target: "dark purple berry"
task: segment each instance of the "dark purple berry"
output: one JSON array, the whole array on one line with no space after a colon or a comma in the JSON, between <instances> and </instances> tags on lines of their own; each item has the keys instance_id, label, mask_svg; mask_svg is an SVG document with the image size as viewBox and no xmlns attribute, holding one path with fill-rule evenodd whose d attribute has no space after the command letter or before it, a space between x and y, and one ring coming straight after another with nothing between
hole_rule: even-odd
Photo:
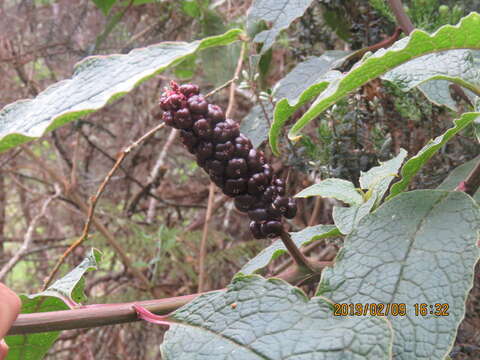
<instances>
[{"instance_id":1,"label":"dark purple berry","mask_svg":"<svg viewBox=\"0 0 480 360\"><path fill-rule=\"evenodd\" d=\"M209 121L203 118L201 118L194 123L193 128L194 133L199 137L203 139L209 139L211 138L213 134L213 130L211 125Z\"/></svg>"},{"instance_id":2,"label":"dark purple berry","mask_svg":"<svg viewBox=\"0 0 480 360\"><path fill-rule=\"evenodd\" d=\"M187 108L184 108L180 109L174 113L174 122L177 128L184 129L191 128L193 124L193 121Z\"/></svg>"},{"instance_id":3,"label":"dark purple berry","mask_svg":"<svg viewBox=\"0 0 480 360\"><path fill-rule=\"evenodd\" d=\"M202 160L206 160L212 156L214 148L212 142L203 141L198 144L196 154L197 152L197 161L198 159Z\"/></svg>"},{"instance_id":4,"label":"dark purple berry","mask_svg":"<svg viewBox=\"0 0 480 360\"><path fill-rule=\"evenodd\" d=\"M255 209L248 211L248 216L249 216L251 220L257 221L259 222L269 220L269 216L267 212L264 208L259 208Z\"/></svg>"},{"instance_id":5,"label":"dark purple berry","mask_svg":"<svg viewBox=\"0 0 480 360\"><path fill-rule=\"evenodd\" d=\"M260 229L263 236L268 238L272 238L280 236L283 230L283 228L281 222L277 221L268 221L268 222L261 224L261 225Z\"/></svg>"},{"instance_id":6,"label":"dark purple berry","mask_svg":"<svg viewBox=\"0 0 480 360\"><path fill-rule=\"evenodd\" d=\"M258 173L251 176L248 182L248 192L253 195L261 195L265 190L267 186L268 182L266 176L262 173Z\"/></svg>"},{"instance_id":7,"label":"dark purple berry","mask_svg":"<svg viewBox=\"0 0 480 360\"><path fill-rule=\"evenodd\" d=\"M272 203L271 203L267 206L266 211L271 218L272 219L280 219L282 215L281 211L275 207L274 207Z\"/></svg>"},{"instance_id":8,"label":"dark purple berry","mask_svg":"<svg viewBox=\"0 0 480 360\"><path fill-rule=\"evenodd\" d=\"M273 171L272 167L268 164L265 164L263 167L263 173L264 173L266 177L268 182L270 183L272 179L273 175Z\"/></svg>"},{"instance_id":9,"label":"dark purple berry","mask_svg":"<svg viewBox=\"0 0 480 360\"><path fill-rule=\"evenodd\" d=\"M249 227L252 234L256 239L263 239L264 237L261 231L261 224L257 222L253 221L251 221Z\"/></svg>"},{"instance_id":10,"label":"dark purple berry","mask_svg":"<svg viewBox=\"0 0 480 360\"><path fill-rule=\"evenodd\" d=\"M180 135L182 142L187 148L192 154L198 142L198 138L191 132L187 130L181 130Z\"/></svg>"},{"instance_id":11,"label":"dark purple berry","mask_svg":"<svg viewBox=\"0 0 480 360\"><path fill-rule=\"evenodd\" d=\"M162 120L164 121L166 125L170 126L174 126L174 120L173 113L169 111L165 111L162 116Z\"/></svg>"},{"instance_id":12,"label":"dark purple berry","mask_svg":"<svg viewBox=\"0 0 480 360\"><path fill-rule=\"evenodd\" d=\"M278 178L274 180L273 184L276 186L282 187L285 188L286 186L286 184L284 180Z\"/></svg>"},{"instance_id":13,"label":"dark purple berry","mask_svg":"<svg viewBox=\"0 0 480 360\"><path fill-rule=\"evenodd\" d=\"M170 105L169 97L167 96L162 96L160 99L159 103L162 110L167 111L171 110L172 108L171 103Z\"/></svg>"},{"instance_id":14,"label":"dark purple berry","mask_svg":"<svg viewBox=\"0 0 480 360\"><path fill-rule=\"evenodd\" d=\"M222 121L225 119L223 111L219 106L211 104L209 104L208 107L208 117L215 123L217 123Z\"/></svg>"},{"instance_id":15,"label":"dark purple berry","mask_svg":"<svg viewBox=\"0 0 480 360\"><path fill-rule=\"evenodd\" d=\"M207 101L202 97L204 96L196 95L192 95L188 100L188 107L192 113L202 114L206 114L208 109L208 105Z\"/></svg>"},{"instance_id":16,"label":"dark purple berry","mask_svg":"<svg viewBox=\"0 0 480 360\"><path fill-rule=\"evenodd\" d=\"M239 211L246 212L251 208L254 203L256 199L256 198L248 194L246 194L242 195L236 196L234 202L235 206Z\"/></svg>"},{"instance_id":17,"label":"dark purple berry","mask_svg":"<svg viewBox=\"0 0 480 360\"><path fill-rule=\"evenodd\" d=\"M225 168L224 163L218 160L214 159L210 159L205 162L205 169L210 176L214 175L219 176L223 176Z\"/></svg>"},{"instance_id":18,"label":"dark purple berry","mask_svg":"<svg viewBox=\"0 0 480 360\"><path fill-rule=\"evenodd\" d=\"M277 194L276 190L274 186L268 186L262 195L262 200L269 203L273 201L276 198Z\"/></svg>"},{"instance_id":19,"label":"dark purple berry","mask_svg":"<svg viewBox=\"0 0 480 360\"><path fill-rule=\"evenodd\" d=\"M215 150L214 157L218 160L225 161L229 160L233 157L235 148L232 142L228 141L227 142L218 144L215 146Z\"/></svg>"},{"instance_id":20,"label":"dark purple berry","mask_svg":"<svg viewBox=\"0 0 480 360\"><path fill-rule=\"evenodd\" d=\"M172 110L176 110L180 109L185 108L186 105L185 96L175 93L168 96L168 101Z\"/></svg>"},{"instance_id":21,"label":"dark purple berry","mask_svg":"<svg viewBox=\"0 0 480 360\"><path fill-rule=\"evenodd\" d=\"M244 135L240 134L241 135L234 139L235 147L235 156L244 158L248 158L249 151L252 149L252 145L249 139L247 139Z\"/></svg>"},{"instance_id":22,"label":"dark purple berry","mask_svg":"<svg viewBox=\"0 0 480 360\"><path fill-rule=\"evenodd\" d=\"M193 95L198 95L199 93L199 88L197 85L191 84L184 84L179 87L179 91L184 95L187 97L189 97Z\"/></svg>"},{"instance_id":23,"label":"dark purple berry","mask_svg":"<svg viewBox=\"0 0 480 360\"><path fill-rule=\"evenodd\" d=\"M295 199L290 199L288 203L287 209L285 213L283 214L287 219L291 219L295 217L297 212L297 205Z\"/></svg>"},{"instance_id":24,"label":"dark purple berry","mask_svg":"<svg viewBox=\"0 0 480 360\"><path fill-rule=\"evenodd\" d=\"M247 183L245 179L241 178L239 179L229 179L225 181L225 186L224 184L223 192L227 195L232 197L238 195L239 195L245 192L247 187Z\"/></svg>"},{"instance_id":25,"label":"dark purple berry","mask_svg":"<svg viewBox=\"0 0 480 360\"><path fill-rule=\"evenodd\" d=\"M235 158L230 160L229 161L226 169L226 173L229 178L236 178L243 177L247 175L247 165L246 161L242 158Z\"/></svg>"},{"instance_id":26,"label":"dark purple berry","mask_svg":"<svg viewBox=\"0 0 480 360\"><path fill-rule=\"evenodd\" d=\"M289 200L287 197L279 196L274 200L273 205L274 207L279 210L282 214L283 215L287 213L289 205Z\"/></svg>"},{"instance_id":27,"label":"dark purple berry","mask_svg":"<svg viewBox=\"0 0 480 360\"><path fill-rule=\"evenodd\" d=\"M252 174L264 171L263 170L263 165L265 164L265 160L262 152L258 152L254 149L250 149L247 159L247 163L249 170L249 171Z\"/></svg>"},{"instance_id":28,"label":"dark purple berry","mask_svg":"<svg viewBox=\"0 0 480 360\"><path fill-rule=\"evenodd\" d=\"M226 121L225 119L226 128L228 133L229 139L233 140L236 138L240 135L240 128L238 123L231 119L227 119Z\"/></svg>"}]
</instances>

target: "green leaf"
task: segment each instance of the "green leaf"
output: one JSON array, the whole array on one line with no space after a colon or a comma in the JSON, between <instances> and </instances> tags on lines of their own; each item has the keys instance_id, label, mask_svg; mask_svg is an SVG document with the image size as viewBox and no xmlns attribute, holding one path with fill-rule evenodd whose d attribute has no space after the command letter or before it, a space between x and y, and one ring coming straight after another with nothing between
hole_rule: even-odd
<instances>
[{"instance_id":1,"label":"green leaf","mask_svg":"<svg viewBox=\"0 0 480 360\"><path fill-rule=\"evenodd\" d=\"M385 162L378 166L372 168L366 172L361 172L359 181L362 189L368 189L367 196L368 199L365 203L355 204L349 207L334 206L332 215L334 222L342 234L348 234L352 231L362 218L378 205L387 191L391 183L396 176L407 154L404 149L400 149L399 154L394 158Z\"/></svg>"},{"instance_id":2,"label":"green leaf","mask_svg":"<svg viewBox=\"0 0 480 360\"><path fill-rule=\"evenodd\" d=\"M445 25L431 35L421 30L414 30L410 36L398 41L388 49L382 49L371 55L367 55L348 72L343 76L332 81L322 82L322 87L326 88L305 113L291 128L288 135L290 139L296 139L301 129L331 105L369 81L380 76L390 70L415 58L432 53L456 49L480 49L480 14L472 13L460 21L457 26ZM276 145L278 141L279 130L286 120L282 117L276 116L270 134L270 142L274 151L278 151ZM306 102L311 98L305 98Z\"/></svg>"},{"instance_id":3,"label":"green leaf","mask_svg":"<svg viewBox=\"0 0 480 360\"><path fill-rule=\"evenodd\" d=\"M239 272L246 275L251 274L268 265L271 261L288 252L281 240L276 240L273 244L263 250L246 264L242 268ZM317 225L315 226L307 227L300 231L290 233L293 241L299 247L307 245L312 242L317 240L340 235L340 233L336 227L332 225Z\"/></svg>"},{"instance_id":4,"label":"green leaf","mask_svg":"<svg viewBox=\"0 0 480 360\"><path fill-rule=\"evenodd\" d=\"M349 234L359 222L362 218L369 214L374 207L378 199L378 193L373 193L371 197L364 203L360 205L353 205L349 207L334 206L332 215L334 223L342 234Z\"/></svg>"},{"instance_id":5,"label":"green leaf","mask_svg":"<svg viewBox=\"0 0 480 360\"><path fill-rule=\"evenodd\" d=\"M43 135L46 131L50 131L78 118L101 108L111 101L125 94L144 81L172 65L176 65L195 52L209 47L226 45L237 40L242 31L235 28L220 36L211 37L189 43L181 42L167 42L149 46L144 48L132 50L129 54L123 55L95 56L87 58L76 65L73 78L56 83L45 90L34 99L17 101L0 110L0 151L4 151L10 148Z\"/></svg>"},{"instance_id":6,"label":"green leaf","mask_svg":"<svg viewBox=\"0 0 480 360\"><path fill-rule=\"evenodd\" d=\"M308 299L303 292L279 279L271 279L267 280L257 276L237 276L226 292L210 293L199 297L170 316L173 322L165 336L161 349L162 359L257 360L269 360L304 359L327 360L350 359L361 360L373 359L377 360L390 359L392 335L388 322L379 317L333 317L331 305L321 298Z\"/></svg>"},{"instance_id":7,"label":"green leaf","mask_svg":"<svg viewBox=\"0 0 480 360\"><path fill-rule=\"evenodd\" d=\"M457 187L461 181L464 181L480 160L480 155L475 158L457 167L452 171L451 171L447 177L436 189L443 190L449 190L453 191ZM480 190L477 190L473 197L479 204L480 202Z\"/></svg>"},{"instance_id":8,"label":"green leaf","mask_svg":"<svg viewBox=\"0 0 480 360\"><path fill-rule=\"evenodd\" d=\"M416 175L421 168L436 152L442 148L445 143L452 138L452 137L474 121L480 114L477 112L468 112L470 113L465 113L458 119L454 121L454 127L448 129L445 133L431 141L426 145L413 157L407 161L401 170L402 179L393 185L387 200L397 195L406 189L414 176Z\"/></svg>"},{"instance_id":9,"label":"green leaf","mask_svg":"<svg viewBox=\"0 0 480 360\"><path fill-rule=\"evenodd\" d=\"M357 204L362 204L364 200L361 194L350 181L334 178L330 178L310 186L294 196L298 198L305 198L313 196L319 196L336 199L352 205Z\"/></svg>"},{"instance_id":10,"label":"green leaf","mask_svg":"<svg viewBox=\"0 0 480 360\"><path fill-rule=\"evenodd\" d=\"M327 86L330 81L341 76L340 72L332 69L336 66L341 63L343 57L347 56L349 52L339 51L327 51L322 56L310 58L299 64L288 74L276 84L273 90L273 94L277 101L274 111L274 121L270 130L270 144L274 152L278 154L278 136L283 126L290 116L308 101L322 92Z\"/></svg>"},{"instance_id":11,"label":"green leaf","mask_svg":"<svg viewBox=\"0 0 480 360\"><path fill-rule=\"evenodd\" d=\"M449 86L453 81L467 89L473 90L477 93L480 93L480 72L477 65L474 60L472 51L468 50L452 50L443 52L426 55L408 62L388 72L381 77L384 79L393 82L404 91L408 91L417 86L430 100L438 105L445 105L455 111L458 109L456 103L452 98L450 92ZM465 93L469 95L473 103L474 94L466 89Z\"/></svg>"},{"instance_id":12,"label":"green leaf","mask_svg":"<svg viewBox=\"0 0 480 360\"><path fill-rule=\"evenodd\" d=\"M64 277L58 280L43 292L31 295L20 295L22 302L21 314L27 314L53 311L68 310L77 303L85 299L84 292L84 274L89 271L96 269L101 257L101 253L97 249L92 249L91 253L75 268ZM53 332L39 333L24 335L14 335L6 337L6 341L10 348L7 360L29 360L42 359L54 342L60 333L58 330Z\"/></svg>"},{"instance_id":13,"label":"green leaf","mask_svg":"<svg viewBox=\"0 0 480 360\"><path fill-rule=\"evenodd\" d=\"M260 105L255 105L249 113L243 120L240 127L240 131L248 138L250 139L254 147L256 148L264 141L268 138L269 125L267 120ZM273 106L268 102L264 107L267 114L271 114L273 110Z\"/></svg>"},{"instance_id":14,"label":"green leaf","mask_svg":"<svg viewBox=\"0 0 480 360\"><path fill-rule=\"evenodd\" d=\"M399 154L394 158L385 162L378 166L372 168L366 172L361 172L359 181L362 189L368 189L371 191L376 193L377 201L381 200L387 191L391 183L397 175L401 166L407 155L407 151L403 149L400 149Z\"/></svg>"},{"instance_id":15,"label":"green leaf","mask_svg":"<svg viewBox=\"0 0 480 360\"><path fill-rule=\"evenodd\" d=\"M92 0L98 8L102 11L105 16L107 16L110 10L117 0Z\"/></svg>"},{"instance_id":16,"label":"green leaf","mask_svg":"<svg viewBox=\"0 0 480 360\"><path fill-rule=\"evenodd\" d=\"M301 16L314 0L255 0L248 11L247 20L247 27L250 28L256 23L263 21L271 23L272 27L268 30L265 30L259 33L254 37L253 41L259 43L264 43L261 52L262 53L266 52L273 44L276 38L281 31L289 26L292 21Z\"/></svg>"},{"instance_id":17,"label":"green leaf","mask_svg":"<svg viewBox=\"0 0 480 360\"><path fill-rule=\"evenodd\" d=\"M357 227L344 241L344 246L338 255L334 267L324 269L317 294L328 297L336 303L374 304L406 304L406 316L388 316L394 329L393 359L443 359L449 352L455 340L457 327L464 316L467 295L473 284L474 266L480 256L480 250L476 245L480 228L480 207L465 193L434 190L420 190L402 194L381 206L363 219ZM449 304L448 316L415 316L414 307L415 303L438 304Z\"/></svg>"}]
</instances>

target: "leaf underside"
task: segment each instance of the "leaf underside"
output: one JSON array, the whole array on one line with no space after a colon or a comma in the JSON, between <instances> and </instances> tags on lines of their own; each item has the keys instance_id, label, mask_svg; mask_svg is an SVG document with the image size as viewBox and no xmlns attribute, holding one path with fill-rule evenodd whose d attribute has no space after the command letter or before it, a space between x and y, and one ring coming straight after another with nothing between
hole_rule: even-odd
<instances>
[{"instance_id":1,"label":"leaf underside","mask_svg":"<svg viewBox=\"0 0 480 360\"><path fill-rule=\"evenodd\" d=\"M267 280L257 276L237 276L226 292L215 292L201 296L174 313L171 318L174 322L167 333L161 346L162 359L184 360L188 359L229 360L294 360L328 360L349 359L353 360L382 359L390 359L392 332L386 319L375 317L346 318L333 316L331 305L321 298L308 299L300 290L278 279Z\"/></svg>"},{"instance_id":2,"label":"leaf underside","mask_svg":"<svg viewBox=\"0 0 480 360\"><path fill-rule=\"evenodd\" d=\"M476 245L480 228L480 208L466 193L434 190L419 190L402 194L385 203L374 212L366 216L346 239L333 267L324 270L317 294L327 297L338 303L368 304L406 304L407 316L388 316L394 331L394 358L401 360L442 359L448 354L455 340L457 327L464 316L466 297L473 284L474 266L480 255L479 249ZM448 316L416 316L413 309L416 303L433 305L437 303L448 304Z\"/></svg>"},{"instance_id":3,"label":"leaf underside","mask_svg":"<svg viewBox=\"0 0 480 360\"><path fill-rule=\"evenodd\" d=\"M171 66L176 65L195 52L209 47L226 45L237 40L242 31L238 29L233 29L222 35L207 38L189 43L183 42L165 42L134 50L127 54L123 55L93 56L85 59L76 65L74 73L71 79L64 80L52 85L42 92L34 99L17 101L4 107L0 112L0 152L41 136L46 132L50 131L78 118L93 112L103 107L109 102L127 93L140 84L160 72Z\"/></svg>"}]
</instances>

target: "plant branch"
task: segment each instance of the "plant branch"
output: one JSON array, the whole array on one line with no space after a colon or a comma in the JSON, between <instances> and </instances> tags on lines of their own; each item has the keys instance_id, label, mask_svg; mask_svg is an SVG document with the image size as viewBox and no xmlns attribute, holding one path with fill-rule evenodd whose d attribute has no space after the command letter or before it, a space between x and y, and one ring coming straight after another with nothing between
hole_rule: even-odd
<instances>
[{"instance_id":1,"label":"plant branch","mask_svg":"<svg viewBox=\"0 0 480 360\"><path fill-rule=\"evenodd\" d=\"M192 294L186 296L126 303L88 305L77 309L27 314L20 314L7 335L25 334L75 329L94 327L117 324L136 321L140 320L137 316L133 306L137 305L141 306L154 313L160 315L169 313L183 306L197 297L202 294Z\"/></svg>"},{"instance_id":2,"label":"plant branch","mask_svg":"<svg viewBox=\"0 0 480 360\"><path fill-rule=\"evenodd\" d=\"M311 273L315 273L316 269L294 243L289 233L283 230L281 234L281 239L291 256L297 265L300 269L304 269Z\"/></svg>"},{"instance_id":3,"label":"plant branch","mask_svg":"<svg viewBox=\"0 0 480 360\"><path fill-rule=\"evenodd\" d=\"M45 290L51 282L65 260L69 254L70 254L77 248L87 239L94 213L96 205L106 186L124 159L133 149L160 129L166 125L163 122L150 130L122 151L120 153L115 164L108 173L99 187L95 195L90 198L90 205L87 212L87 217L82 234L64 253L60 258L44 284L43 290Z\"/></svg>"},{"instance_id":4,"label":"plant branch","mask_svg":"<svg viewBox=\"0 0 480 360\"><path fill-rule=\"evenodd\" d=\"M205 286L205 262L206 252L208 233L208 226L211 218L214 200L215 192L215 184L212 182L210 182L209 191L208 204L206 212L204 225L203 230L201 243L200 247L199 266L198 292L202 292Z\"/></svg>"},{"instance_id":5,"label":"plant branch","mask_svg":"<svg viewBox=\"0 0 480 360\"><path fill-rule=\"evenodd\" d=\"M61 189L59 185L55 182L55 193L51 196L46 199L42 206L41 210L31 221L25 234L24 240L22 245L12 258L3 267L0 271L0 282L6 275L15 265L22 257L26 255L33 242L33 235L38 222L41 218L45 216L46 211L50 203L61 194Z\"/></svg>"},{"instance_id":6,"label":"plant branch","mask_svg":"<svg viewBox=\"0 0 480 360\"><path fill-rule=\"evenodd\" d=\"M394 14L398 24L406 35L409 35L415 28L413 24L408 16L405 11L402 4L401 0L388 0L390 7L392 10Z\"/></svg>"},{"instance_id":7,"label":"plant branch","mask_svg":"<svg viewBox=\"0 0 480 360\"><path fill-rule=\"evenodd\" d=\"M456 189L456 191L462 191L472 196L475 194L480 187L480 159L474 168L469 174L466 179L459 184Z\"/></svg>"},{"instance_id":8,"label":"plant branch","mask_svg":"<svg viewBox=\"0 0 480 360\"><path fill-rule=\"evenodd\" d=\"M119 256L123 264L136 278L140 280L147 289L151 286L148 280L138 269L134 267L126 252L118 242L113 234L94 216L92 222L98 230L105 238ZM38 164L40 168L48 174L52 179L61 184L63 184L64 189L69 189L65 179L60 174L49 167L42 159L38 158L32 150L27 146L22 146L23 152L29 156L33 163ZM83 197L75 189L71 189L66 194L69 200L79 208L86 214L88 214L89 205L83 200Z\"/></svg>"}]
</instances>

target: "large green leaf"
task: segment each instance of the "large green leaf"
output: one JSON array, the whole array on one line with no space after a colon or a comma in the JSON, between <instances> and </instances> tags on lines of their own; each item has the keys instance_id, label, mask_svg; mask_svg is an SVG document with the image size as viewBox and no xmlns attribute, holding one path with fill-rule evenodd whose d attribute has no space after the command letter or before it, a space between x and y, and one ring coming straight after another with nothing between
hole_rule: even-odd
<instances>
[{"instance_id":1,"label":"large green leaf","mask_svg":"<svg viewBox=\"0 0 480 360\"><path fill-rule=\"evenodd\" d=\"M413 157L409 159L401 169L402 180L393 185L391 189L390 194L387 199L390 199L406 189L413 178L427 161L439 150L443 147L443 145L459 132L474 121L480 114L479 112L468 112L470 113L465 113L458 119L454 121L454 127L450 128L443 134L428 143Z\"/></svg>"},{"instance_id":2,"label":"large green leaf","mask_svg":"<svg viewBox=\"0 0 480 360\"><path fill-rule=\"evenodd\" d=\"M314 0L255 0L248 11L247 20L247 27L251 28L253 24L263 21L271 23L271 28L256 34L253 40L258 43L263 43L261 53L265 53L273 44L280 31L287 28L291 22L302 15L312 2Z\"/></svg>"},{"instance_id":3,"label":"large green leaf","mask_svg":"<svg viewBox=\"0 0 480 360\"><path fill-rule=\"evenodd\" d=\"M366 202L360 205L353 205L349 207L334 206L332 214L333 219L335 224L338 228L341 233L346 235L350 233L363 217L364 217L370 213L378 199L378 197L374 193Z\"/></svg>"},{"instance_id":4,"label":"large green leaf","mask_svg":"<svg viewBox=\"0 0 480 360\"><path fill-rule=\"evenodd\" d=\"M190 55L200 50L215 46L226 45L237 40L242 31L235 28L220 36L211 37L189 43L181 42L166 42L139 49L132 50L129 54L123 55L95 56L87 58L75 66L73 78L56 83L45 90L34 99L17 101L0 110L0 152L32 139L42 136L43 134L79 117L95 111L101 108L111 101L130 91L137 85L170 66L178 64Z\"/></svg>"},{"instance_id":5,"label":"large green leaf","mask_svg":"<svg viewBox=\"0 0 480 360\"><path fill-rule=\"evenodd\" d=\"M25 314L54 311L67 310L79 302L84 300L84 274L89 271L96 269L97 265L100 260L101 254L98 250L92 249L91 253L75 268L65 276L57 281L49 287L46 291L31 295L21 295L22 305L21 313ZM29 360L42 359L54 342L60 333L58 330L51 332L23 335L14 335L6 337L6 341L10 348L7 360Z\"/></svg>"},{"instance_id":6,"label":"large green leaf","mask_svg":"<svg viewBox=\"0 0 480 360\"><path fill-rule=\"evenodd\" d=\"M277 101L274 111L274 121L270 130L270 143L273 150L278 153L278 137L272 135L280 132L283 126L290 116L308 101L322 92L327 86L329 82L337 78L341 77L341 72L332 69L340 63L342 58L348 54L348 52L338 51L328 51L320 57L312 57L299 64L288 74L276 84L273 90L273 94Z\"/></svg>"},{"instance_id":7,"label":"large green leaf","mask_svg":"<svg viewBox=\"0 0 480 360\"><path fill-rule=\"evenodd\" d=\"M456 102L452 99L449 87L450 82L454 82L468 89L474 90L476 93L480 93L480 71L477 64L475 63L472 51L466 50L452 50L443 52L426 55L403 64L383 75L382 78L392 82L399 86L404 91L408 91L413 88L418 86L421 91L433 102L439 105L444 105L454 110L457 110ZM474 96L470 91L466 90L466 92L471 98L473 103Z\"/></svg>"},{"instance_id":8,"label":"large green leaf","mask_svg":"<svg viewBox=\"0 0 480 360\"><path fill-rule=\"evenodd\" d=\"M420 190L402 194L384 204L371 214L367 215L346 239L333 267L324 270L317 294L328 297L336 303L371 304L406 304L406 316L388 316L394 331L394 358L400 360L443 359L449 352L455 340L457 326L464 317L466 297L473 284L474 266L480 255L479 249L476 244L480 230L480 207L465 193L434 190ZM428 310L437 303L448 304L448 316L416 316L414 304L426 303Z\"/></svg>"},{"instance_id":9,"label":"large green leaf","mask_svg":"<svg viewBox=\"0 0 480 360\"><path fill-rule=\"evenodd\" d=\"M263 250L246 264L242 268L239 272L246 275L251 274L268 265L271 261L288 252L285 246L281 240L277 240L272 244ZM340 235L340 233L336 227L332 225L317 225L315 226L307 227L300 231L290 233L292 239L298 248L299 247L304 246L316 240Z\"/></svg>"},{"instance_id":10,"label":"large green leaf","mask_svg":"<svg viewBox=\"0 0 480 360\"><path fill-rule=\"evenodd\" d=\"M342 359L359 360L373 359L377 360L390 359L392 335L391 328L386 320L378 317L356 317L347 318L334 316L330 304L321 298L308 299L304 293L279 279L267 280L257 276L240 276L235 278L226 292L216 292L201 296L177 311L171 316L172 324L161 345L162 359L184 360L188 359L229 360L283 360L292 359L338 360Z\"/></svg>"},{"instance_id":11,"label":"large green leaf","mask_svg":"<svg viewBox=\"0 0 480 360\"><path fill-rule=\"evenodd\" d=\"M362 195L350 181L334 178L329 178L312 185L295 195L298 198L305 198L315 196L319 196L336 199L352 205L358 204L362 204L364 200Z\"/></svg>"},{"instance_id":12,"label":"large green leaf","mask_svg":"<svg viewBox=\"0 0 480 360\"><path fill-rule=\"evenodd\" d=\"M265 117L264 111L260 105L255 105L241 123L240 130L246 137L250 139L254 147L256 148L264 141L268 138L269 123ZM273 107L270 103L264 105L265 112L267 112L267 115L272 113Z\"/></svg>"},{"instance_id":13,"label":"large green leaf","mask_svg":"<svg viewBox=\"0 0 480 360\"><path fill-rule=\"evenodd\" d=\"M461 20L457 26L446 25L431 35L421 30L414 30L410 36L398 41L388 49L382 49L371 55L367 55L343 76L327 82L323 81L321 86L325 89L306 112L292 127L288 135L290 139L296 139L301 129L322 112L330 106L348 94L369 81L382 75L398 66L418 57L433 53L456 49L480 49L480 14L472 13ZM280 113L280 109L276 109L274 123L270 132L270 142L273 150L278 153L278 139L281 128L285 122L285 114ZM311 99L304 95L304 101ZM309 88L305 92L313 93Z\"/></svg>"},{"instance_id":14,"label":"large green leaf","mask_svg":"<svg viewBox=\"0 0 480 360\"><path fill-rule=\"evenodd\" d=\"M454 190L458 186L460 182L465 180L470 173L474 168L480 161L480 155L475 158L457 167L452 171L451 171L447 177L436 189L443 190ZM480 190L477 190L473 197L476 201L480 203Z\"/></svg>"}]
</instances>

